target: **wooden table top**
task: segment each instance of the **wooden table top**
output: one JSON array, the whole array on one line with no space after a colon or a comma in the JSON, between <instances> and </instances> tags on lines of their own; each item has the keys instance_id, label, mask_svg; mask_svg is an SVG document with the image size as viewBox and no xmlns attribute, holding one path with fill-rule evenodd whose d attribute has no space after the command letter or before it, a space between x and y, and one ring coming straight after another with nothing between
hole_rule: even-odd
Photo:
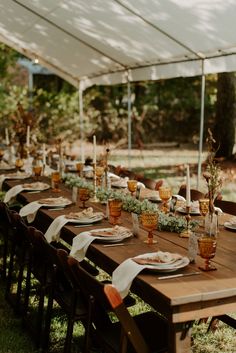
<instances>
[{"instance_id":1,"label":"wooden table top","mask_svg":"<svg viewBox=\"0 0 236 353\"><path fill-rule=\"evenodd\" d=\"M212 262L217 266L217 271L202 272L198 275L163 280L159 280L160 273L150 272L142 272L134 279L131 290L137 294L145 301L168 318L169 322L175 326L175 335L172 335L172 341L171 352L188 352L190 342L183 348L183 343L178 340L176 325L197 319L210 316L236 312L236 233L220 226L220 233L217 239L217 246L216 255ZM111 274L118 265L128 258L136 256L143 253L154 252L158 250L174 252L187 256L188 239L180 237L175 233L155 231L154 235L159 242L154 245L148 245L143 242L147 235L146 230L140 229L139 237L126 240L126 246L105 247L100 243L93 242L89 247L87 257L102 269ZM36 216L36 226L44 232L56 216L78 210L79 206L71 205L62 210L55 211L41 208ZM71 244L73 237L81 232L95 227L97 228L112 227L106 219L92 227L76 228L72 225L65 225L61 233L63 240ZM58 196L64 196L71 197L71 192L63 185L61 194L55 194L50 189L39 194L23 192L18 196L19 201L26 203L31 202L43 197ZM198 255L195 263L191 264L175 273L183 273L199 271L198 266L204 262ZM129 213L123 212L121 219L122 225L132 229L131 217ZM98 203L91 203L87 204L96 210L105 212L105 206ZM4 186L11 187L20 183L15 180L7 180ZM230 215L222 215L219 223L222 223L228 219Z\"/></svg>"}]
</instances>

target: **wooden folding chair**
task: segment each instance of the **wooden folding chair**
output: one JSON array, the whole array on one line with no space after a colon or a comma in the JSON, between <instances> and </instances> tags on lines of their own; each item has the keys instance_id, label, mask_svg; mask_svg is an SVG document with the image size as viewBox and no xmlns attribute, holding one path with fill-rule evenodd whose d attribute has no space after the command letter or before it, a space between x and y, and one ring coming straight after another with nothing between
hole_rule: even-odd
<instances>
[{"instance_id":1,"label":"wooden folding chair","mask_svg":"<svg viewBox=\"0 0 236 353\"><path fill-rule=\"evenodd\" d=\"M84 300L87 304L88 310L87 325L87 341L88 341L86 353L91 352L90 347L90 341L92 337L105 353L129 353L133 352L140 353L156 353L167 352L168 332L168 326L166 320L162 318L156 313L151 311L137 315L132 317L129 313L117 290L110 284L103 284L93 277L81 267L75 259L69 256L68 262L79 285L84 296ZM108 313L110 311L116 314L118 322L112 322Z\"/></svg>"},{"instance_id":2,"label":"wooden folding chair","mask_svg":"<svg viewBox=\"0 0 236 353\"><path fill-rule=\"evenodd\" d=\"M214 204L215 206L220 208L223 212L233 215L235 215L236 217L236 203L231 201L221 200L216 199L214 202Z\"/></svg>"},{"instance_id":3,"label":"wooden folding chair","mask_svg":"<svg viewBox=\"0 0 236 353\"><path fill-rule=\"evenodd\" d=\"M200 199L205 198L205 197L204 193L200 192L200 191L195 189L191 189L190 192L191 201L198 201ZM185 199L186 197L186 186L184 185L182 185L179 190L178 193L178 195L183 196Z\"/></svg>"}]
</instances>

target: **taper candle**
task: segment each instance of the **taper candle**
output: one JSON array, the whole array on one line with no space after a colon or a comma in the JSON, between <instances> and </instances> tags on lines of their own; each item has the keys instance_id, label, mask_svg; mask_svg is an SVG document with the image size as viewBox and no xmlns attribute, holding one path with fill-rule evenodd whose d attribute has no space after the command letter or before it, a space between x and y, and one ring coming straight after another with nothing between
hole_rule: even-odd
<instances>
[{"instance_id":1,"label":"taper candle","mask_svg":"<svg viewBox=\"0 0 236 353\"><path fill-rule=\"evenodd\" d=\"M26 140L26 146L29 147L30 145L30 127L31 126L27 125L27 129Z\"/></svg>"},{"instance_id":2,"label":"taper candle","mask_svg":"<svg viewBox=\"0 0 236 353\"><path fill-rule=\"evenodd\" d=\"M93 135L93 163L96 164L96 137L97 136Z\"/></svg>"},{"instance_id":3,"label":"taper candle","mask_svg":"<svg viewBox=\"0 0 236 353\"><path fill-rule=\"evenodd\" d=\"M5 141L6 145L9 145L9 135L8 128L5 128Z\"/></svg>"},{"instance_id":4,"label":"taper candle","mask_svg":"<svg viewBox=\"0 0 236 353\"><path fill-rule=\"evenodd\" d=\"M190 207L191 203L190 188L190 176L189 165L187 165L186 168L186 207Z\"/></svg>"}]
</instances>

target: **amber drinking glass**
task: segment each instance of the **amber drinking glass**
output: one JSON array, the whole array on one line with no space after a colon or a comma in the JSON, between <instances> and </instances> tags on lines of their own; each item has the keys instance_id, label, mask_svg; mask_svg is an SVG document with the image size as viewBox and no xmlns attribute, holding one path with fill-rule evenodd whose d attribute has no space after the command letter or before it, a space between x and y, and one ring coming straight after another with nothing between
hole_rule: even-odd
<instances>
[{"instance_id":1,"label":"amber drinking glass","mask_svg":"<svg viewBox=\"0 0 236 353\"><path fill-rule=\"evenodd\" d=\"M111 199L107 201L109 202L108 203L110 220L109 220L112 225L117 225L119 223L119 219L121 215L122 207L122 201L117 199Z\"/></svg>"},{"instance_id":2,"label":"amber drinking glass","mask_svg":"<svg viewBox=\"0 0 236 353\"><path fill-rule=\"evenodd\" d=\"M130 191L131 195L132 196L133 196L137 189L137 180L128 180L127 182L128 190Z\"/></svg>"},{"instance_id":3,"label":"amber drinking glass","mask_svg":"<svg viewBox=\"0 0 236 353\"><path fill-rule=\"evenodd\" d=\"M209 208L209 199L199 199L199 209L200 213L203 217L203 228L205 225L205 216L207 215Z\"/></svg>"},{"instance_id":4,"label":"amber drinking glass","mask_svg":"<svg viewBox=\"0 0 236 353\"><path fill-rule=\"evenodd\" d=\"M97 185L100 186L101 184L102 177L104 173L105 170L104 167L100 166L96 166L95 171L97 179Z\"/></svg>"},{"instance_id":5,"label":"amber drinking glass","mask_svg":"<svg viewBox=\"0 0 236 353\"><path fill-rule=\"evenodd\" d=\"M143 212L140 217L141 221L142 224L145 229L147 229L148 233L148 236L146 240L145 239L145 243L149 244L153 244L158 242L157 241L153 239L153 230L157 229L158 219L158 213L156 212Z\"/></svg>"},{"instance_id":6,"label":"amber drinking glass","mask_svg":"<svg viewBox=\"0 0 236 353\"><path fill-rule=\"evenodd\" d=\"M78 173L78 174L82 179L83 177L84 163L80 162L78 163L76 163L76 169Z\"/></svg>"},{"instance_id":7,"label":"amber drinking glass","mask_svg":"<svg viewBox=\"0 0 236 353\"><path fill-rule=\"evenodd\" d=\"M198 244L199 254L205 261L205 262L204 266L199 266L200 269L204 271L209 271L216 270L216 267L212 265L210 260L215 257L216 251L216 244L217 246L216 238L211 236L203 235L198 240Z\"/></svg>"},{"instance_id":8,"label":"amber drinking glass","mask_svg":"<svg viewBox=\"0 0 236 353\"><path fill-rule=\"evenodd\" d=\"M79 188L79 198L81 202L82 200L82 208L86 208L86 201L88 201L90 197L90 190L86 188Z\"/></svg>"},{"instance_id":9,"label":"amber drinking glass","mask_svg":"<svg viewBox=\"0 0 236 353\"><path fill-rule=\"evenodd\" d=\"M164 186L159 188L159 195L162 201L162 203L161 210L165 213L167 213L169 211L168 204L167 204L169 200L170 199L172 194L171 193L171 188L166 186Z\"/></svg>"},{"instance_id":10,"label":"amber drinking glass","mask_svg":"<svg viewBox=\"0 0 236 353\"><path fill-rule=\"evenodd\" d=\"M56 172L52 172L51 176L52 186L52 191L55 192L60 192L61 190L59 188L59 184L61 179L60 176L60 172L58 171L54 171Z\"/></svg>"},{"instance_id":11,"label":"amber drinking glass","mask_svg":"<svg viewBox=\"0 0 236 353\"><path fill-rule=\"evenodd\" d=\"M24 160L19 158L17 160L16 158L15 165L17 169L17 171L20 171L24 165Z\"/></svg>"},{"instance_id":12,"label":"amber drinking glass","mask_svg":"<svg viewBox=\"0 0 236 353\"><path fill-rule=\"evenodd\" d=\"M2 149L0 149L0 163L2 161L4 154L4 150Z\"/></svg>"}]
</instances>

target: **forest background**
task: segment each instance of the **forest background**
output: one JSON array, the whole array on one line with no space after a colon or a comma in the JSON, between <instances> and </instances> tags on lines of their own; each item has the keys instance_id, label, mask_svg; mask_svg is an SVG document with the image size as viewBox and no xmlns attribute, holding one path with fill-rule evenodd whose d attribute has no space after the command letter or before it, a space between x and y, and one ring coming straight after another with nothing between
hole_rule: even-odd
<instances>
[{"instance_id":1,"label":"forest background","mask_svg":"<svg viewBox=\"0 0 236 353\"><path fill-rule=\"evenodd\" d=\"M4 131L7 126L16 134L14 127L17 119L17 103L20 102L24 109L31 112L34 119L33 129L39 143L44 142L51 143L59 138L72 142L80 137L79 110L79 94L75 88L55 75L34 75L34 87L33 92L29 92L28 85L28 71L18 64L20 54L0 43L0 135L4 137ZM179 144L198 144L199 140L200 111L201 97L201 77L193 77L145 82L132 83L132 146L141 149L162 142L175 142ZM116 85L114 86L94 86L84 91L84 135L87 141L91 141L93 134L96 134L98 143L116 143L121 146L127 147L127 85ZM234 73L224 73L222 74L206 76L205 114L204 130L207 134L207 128L211 128L216 139L218 148L217 157L232 158L235 139L235 118L236 104L235 93L236 81Z\"/></svg>"}]
</instances>

